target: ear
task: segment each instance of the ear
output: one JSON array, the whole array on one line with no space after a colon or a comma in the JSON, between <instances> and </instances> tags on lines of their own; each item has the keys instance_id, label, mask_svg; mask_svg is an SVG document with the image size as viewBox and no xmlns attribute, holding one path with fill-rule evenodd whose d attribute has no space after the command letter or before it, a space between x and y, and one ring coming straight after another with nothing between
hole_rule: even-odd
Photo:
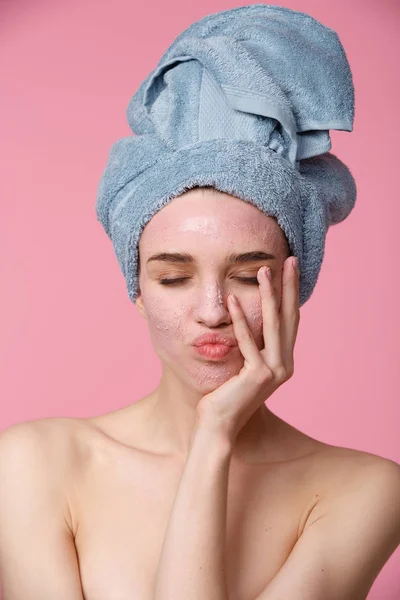
<instances>
[{"instance_id":1,"label":"ear","mask_svg":"<svg viewBox=\"0 0 400 600\"><path fill-rule=\"evenodd\" d=\"M146 319L146 313L143 302L142 296L140 290L139 293L136 299L135 304L141 316Z\"/></svg>"}]
</instances>

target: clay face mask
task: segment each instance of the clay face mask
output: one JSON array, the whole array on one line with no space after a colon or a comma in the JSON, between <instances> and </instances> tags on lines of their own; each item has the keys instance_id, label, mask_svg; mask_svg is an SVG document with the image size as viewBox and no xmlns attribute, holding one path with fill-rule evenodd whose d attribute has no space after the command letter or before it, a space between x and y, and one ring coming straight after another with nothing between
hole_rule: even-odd
<instances>
[{"instance_id":1,"label":"clay face mask","mask_svg":"<svg viewBox=\"0 0 400 600\"><path fill-rule=\"evenodd\" d=\"M232 290L239 299L256 342L260 350L264 345L262 330L261 299L256 274L261 265L267 264L272 268L274 285L279 289L282 266L287 254L286 240L275 219L266 216L252 205L227 194L211 191L204 192L196 189L176 198L157 213L144 229L140 242L141 270L140 284L142 300L152 342L160 359L177 373L192 388L207 393L241 370L243 358L237 346L223 359L211 362L200 356L192 346L194 339L201 334L212 331L233 335L233 326L226 302L227 293ZM269 253L276 258L261 258L247 262L229 262L230 254L256 252ZM187 257L168 261L148 259L160 253L178 253Z\"/></svg>"}]
</instances>

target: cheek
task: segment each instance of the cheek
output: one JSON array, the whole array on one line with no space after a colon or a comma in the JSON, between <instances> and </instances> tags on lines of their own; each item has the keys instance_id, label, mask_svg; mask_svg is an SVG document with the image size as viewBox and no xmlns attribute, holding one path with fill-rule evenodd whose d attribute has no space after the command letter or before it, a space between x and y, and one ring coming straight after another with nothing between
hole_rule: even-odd
<instances>
[{"instance_id":1,"label":"cheek","mask_svg":"<svg viewBox=\"0 0 400 600\"><path fill-rule=\"evenodd\" d=\"M253 298L249 298L243 306L243 310L245 314L246 319L250 329L256 341L259 341L262 336L263 323L262 322L262 313L261 298L259 294Z\"/></svg>"},{"instance_id":2,"label":"cheek","mask_svg":"<svg viewBox=\"0 0 400 600\"><path fill-rule=\"evenodd\" d=\"M187 337L183 323L183 316L185 313L185 307L178 304L170 298L162 297L152 293L151 298L143 298L146 314L146 319L150 337L155 349L160 356L178 354L178 350L182 343Z\"/></svg>"}]
</instances>

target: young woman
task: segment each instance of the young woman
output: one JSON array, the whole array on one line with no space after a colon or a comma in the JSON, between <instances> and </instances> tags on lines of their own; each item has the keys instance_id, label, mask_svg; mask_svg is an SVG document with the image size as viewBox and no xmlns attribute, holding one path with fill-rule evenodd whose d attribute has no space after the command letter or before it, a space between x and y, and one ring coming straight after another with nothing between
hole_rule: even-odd
<instances>
[{"instance_id":1,"label":"young woman","mask_svg":"<svg viewBox=\"0 0 400 600\"><path fill-rule=\"evenodd\" d=\"M113 186L114 197L104 205L115 246L139 312L145 318L154 348L162 363L162 380L150 395L111 413L85 419L45 419L14 425L0 435L0 574L4 600L279 600L365 600L375 578L400 542L400 465L369 453L332 446L310 437L276 416L264 402L294 374L294 350L304 293L313 265L309 260L310 248L319 253L314 236L303 240L302 271L296 263L296 234L281 215L290 216L290 204L283 205L277 218L250 199L286 181L282 159L261 151L269 170L270 188L248 166L257 167L253 145L231 146L244 154L226 158L217 144L194 145L199 162L210 158L215 185L197 184L192 175L182 182L189 163L160 158L147 173L148 193L140 198L164 198L152 184L161 181L170 186L169 201L147 213L146 222L134 236L127 226L132 210L127 198L133 187ZM234 188L249 174L253 179L247 193L228 194L225 176L230 177ZM350 204L340 212L338 194L330 206L331 222L343 217ZM217 162L231 160L239 167L235 174L226 167L218 180ZM137 279L133 279L134 265L134 239L137 243ZM305 226L313 214L302 211ZM291 181L301 183L290 170Z\"/></svg>"},{"instance_id":2,"label":"young woman","mask_svg":"<svg viewBox=\"0 0 400 600\"><path fill-rule=\"evenodd\" d=\"M219 598L232 600L307 599L363 600L380 570L400 541L399 465L375 455L329 445L313 439L275 416L263 402L294 373L293 352L299 320L299 279L282 232L275 220L235 197L213 190L194 189L175 199L155 215L145 229L140 240L140 294L136 305L146 320L154 347L164 367L161 382L149 396L112 413L89 419L45 419L10 427L0 438L1 473L0 550L4 600L57 599L76 600ZM195 345L203 335L213 335L224 343ZM263 272L264 265L270 270L271 280ZM238 299L238 306L227 296L232 294Z\"/></svg>"}]
</instances>

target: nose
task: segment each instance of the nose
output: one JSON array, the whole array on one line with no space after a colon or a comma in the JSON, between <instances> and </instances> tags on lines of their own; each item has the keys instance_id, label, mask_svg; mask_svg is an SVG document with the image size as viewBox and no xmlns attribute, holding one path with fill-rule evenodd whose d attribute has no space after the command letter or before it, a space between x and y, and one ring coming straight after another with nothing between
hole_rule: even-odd
<instances>
[{"instance_id":1,"label":"nose","mask_svg":"<svg viewBox=\"0 0 400 600\"><path fill-rule=\"evenodd\" d=\"M227 324L231 323L231 317L227 305L227 292L215 281L207 284L199 288L196 306L197 306L197 320L204 323L209 327L216 327L222 324Z\"/></svg>"}]
</instances>

